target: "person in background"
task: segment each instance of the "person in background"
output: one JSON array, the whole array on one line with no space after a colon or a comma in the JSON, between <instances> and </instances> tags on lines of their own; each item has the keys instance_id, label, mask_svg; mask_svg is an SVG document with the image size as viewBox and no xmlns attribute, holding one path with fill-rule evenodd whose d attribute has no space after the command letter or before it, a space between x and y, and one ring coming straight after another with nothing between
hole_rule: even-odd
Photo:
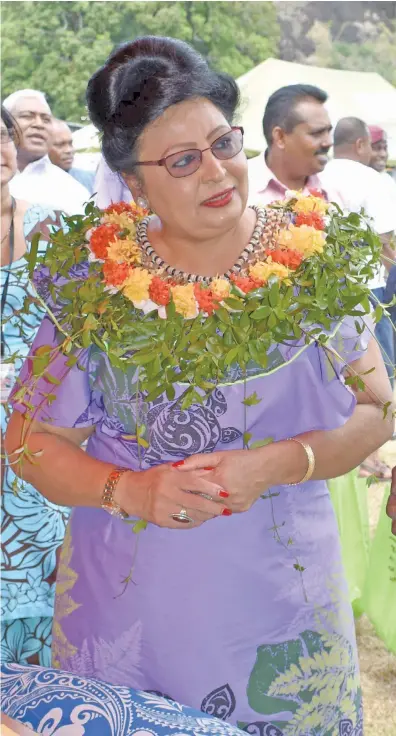
<instances>
[{"instance_id":1,"label":"person in background","mask_svg":"<svg viewBox=\"0 0 396 736\"><path fill-rule=\"evenodd\" d=\"M268 100L263 117L263 131L268 147L265 153L249 160L249 190L251 203L266 204L278 199L283 199L287 190L302 190L306 192L311 188L322 190L323 186L318 176L326 166L329 151L332 144L332 125L324 104L328 98L326 92L314 86L302 84L284 86L272 94Z\"/></svg>"},{"instance_id":2,"label":"person in background","mask_svg":"<svg viewBox=\"0 0 396 736\"><path fill-rule=\"evenodd\" d=\"M370 125L369 130L371 139L372 155L369 163L370 167L379 173L385 186L388 190L394 206L396 206L396 181L392 173L395 175L395 170L391 173L387 171L388 151L387 134L380 126L374 125ZM389 304L396 295L396 266L392 266L388 276L385 293L385 303ZM390 315L394 326L396 326L396 305L389 308ZM396 333L395 329L393 334L395 355L396 357Z\"/></svg>"},{"instance_id":3,"label":"person in background","mask_svg":"<svg viewBox=\"0 0 396 736\"><path fill-rule=\"evenodd\" d=\"M372 220L374 230L380 235L383 248L384 262L374 279L368 284L373 293L374 303L387 303L385 295L387 276L395 259L392 243L396 226L396 201L393 201L383 177L369 166L372 155L370 135L367 125L361 119L347 116L338 122L334 132L334 158L330 161L322 175L322 180L325 185L342 187L342 204L348 211L359 212L362 208ZM376 336L382 349L390 380L393 384L395 359L392 322L385 314L375 327Z\"/></svg>"},{"instance_id":4,"label":"person in background","mask_svg":"<svg viewBox=\"0 0 396 736\"><path fill-rule=\"evenodd\" d=\"M3 103L5 108L13 115L20 131L17 150L18 171L11 183L10 192L17 198L56 209L70 215L84 212L84 205L88 200L90 195L88 190L50 161L48 153L53 121L52 113L44 94L36 90L24 89L13 93L6 98Z\"/></svg>"},{"instance_id":5,"label":"person in background","mask_svg":"<svg viewBox=\"0 0 396 736\"><path fill-rule=\"evenodd\" d=\"M69 511L48 501L28 483L19 481L12 468L2 463L2 495L1 518L2 553L1 588L2 611L1 632L1 645L2 661L49 665L57 550L63 541ZM10 114L2 106L1 113L1 354L1 435L6 430L9 414L8 395L25 356L27 355L44 312L39 303L30 303L28 313L23 310L25 297L32 296L25 256L29 251L32 235L37 232L44 234L39 243L39 254L43 253L48 241L50 228L61 225L60 213L12 197L9 186L17 170L16 144L18 140L18 129Z\"/></svg>"},{"instance_id":6,"label":"person in background","mask_svg":"<svg viewBox=\"0 0 396 736\"><path fill-rule=\"evenodd\" d=\"M71 130L66 122L58 119L53 120L49 149L49 156L52 163L70 175L79 182L92 194L94 189L95 172L79 168L73 167L74 155L73 140Z\"/></svg>"},{"instance_id":7,"label":"person in background","mask_svg":"<svg viewBox=\"0 0 396 736\"><path fill-rule=\"evenodd\" d=\"M393 177L387 172L388 154L388 144L386 131L379 126L375 125L368 126L370 136L372 152L369 163L369 166L382 175L392 194L396 202L396 183Z\"/></svg>"}]
</instances>

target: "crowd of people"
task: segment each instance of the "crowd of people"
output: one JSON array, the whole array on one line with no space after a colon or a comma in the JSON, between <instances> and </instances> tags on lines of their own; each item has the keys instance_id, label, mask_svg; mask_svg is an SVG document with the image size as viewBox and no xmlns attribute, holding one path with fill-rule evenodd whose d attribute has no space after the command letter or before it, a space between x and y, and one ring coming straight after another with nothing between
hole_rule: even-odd
<instances>
[{"instance_id":1,"label":"crowd of people","mask_svg":"<svg viewBox=\"0 0 396 736\"><path fill-rule=\"evenodd\" d=\"M87 94L89 115L103 136L103 155L96 173L74 167L72 134L66 122L54 119L44 93L29 89L16 91L2 102L1 144L2 440L7 428L6 449L12 461L2 467L2 550L3 551L1 636L4 661L49 665L132 688L160 693L228 721L251 733L288 735L287 724L304 700L304 687L276 692L274 676L300 665L305 655L319 656L330 645L322 643L317 602L326 618L335 617L332 645L342 646L349 670L337 701L337 725L351 721L351 733L362 736L360 688L352 686L358 676L352 609L342 602L346 584L340 566L339 532L331 503L331 479L351 490L350 478L374 476L391 482L391 469L381 460L377 450L393 435L374 397L391 404L395 370L396 180L387 172L387 132L352 116L339 120L334 130L326 108L326 91L300 83L274 91L262 113L266 151L247 161L238 145L228 160L215 155L214 143L229 131L239 103L237 83L212 71L202 57L185 44L172 39L148 38L135 41L116 52L90 80ZM263 447L254 454L218 443L205 453L205 468L181 454L177 464L158 434L162 465L137 466L124 438L135 435L134 400L123 408L123 424L116 410L118 377L102 355L92 360L87 352L85 371L74 366L59 390L59 396L45 423L38 410L28 442L32 452L44 453L36 464L24 462L22 475L14 463L26 407L8 397L25 358L22 376L27 376L33 341L34 349L57 342L53 327L38 302L27 315L23 309L24 295L32 293L25 257L35 233L40 232L39 251L44 254L50 231L65 226L63 216L82 213L91 195L102 209L115 202L142 201L155 215L149 228L150 243L165 263L211 278L228 270L231 251L240 254L255 226L255 210L285 198L290 190L314 191L346 212L366 212L382 242L382 260L369 284L373 307L381 303L386 309L375 326L375 341L367 324L351 348L344 347L343 364L335 381L328 387L321 373L320 348L312 345L299 360L285 367L281 384L267 376L258 424L276 427L276 448ZM280 488L274 503L290 525L307 567L307 583L316 604L303 599L294 578L287 571L287 554L268 531L267 506L255 507L259 473L265 488ZM115 511L150 521L134 564L137 584L130 584L119 597L119 574L126 567L132 545L130 530L117 516L109 516L102 506L103 487L111 496ZM244 399L239 384L219 387L214 398L202 409L202 425L233 428L233 402ZM200 150L200 166L190 174L175 176L163 162L173 151ZM366 374L366 391L356 391L352 408L343 381L345 365ZM196 204L232 185L236 194L229 210L204 209ZM195 524L181 535L177 519L169 522L187 487L192 492L187 503ZM188 416L188 426L180 427L174 411L174 441L181 445L196 418ZM396 534L396 470L387 509ZM124 395L136 396L133 374L125 378ZM305 462L312 454L315 460L306 493ZM147 419L153 422L165 408L158 399ZM319 686L319 711L331 686ZM245 513L237 513L236 497L243 496ZM57 570L61 569L53 622ZM352 344L345 327L345 346Z\"/></svg>"}]
</instances>

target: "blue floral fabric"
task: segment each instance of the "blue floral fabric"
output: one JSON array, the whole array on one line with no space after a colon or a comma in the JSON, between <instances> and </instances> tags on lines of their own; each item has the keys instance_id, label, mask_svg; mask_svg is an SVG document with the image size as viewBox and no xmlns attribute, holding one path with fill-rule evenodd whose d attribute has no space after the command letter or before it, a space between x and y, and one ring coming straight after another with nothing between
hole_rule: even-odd
<instances>
[{"instance_id":1,"label":"blue floral fabric","mask_svg":"<svg viewBox=\"0 0 396 736\"><path fill-rule=\"evenodd\" d=\"M4 466L1 529L2 542L1 547L1 649L2 661L26 662L33 656L35 662L50 665L50 646L52 619L54 603L54 588L57 551L63 540L69 510L51 503L30 485L19 480L10 467ZM20 369L23 356L27 355L43 316L43 311L39 303L29 303L29 310L24 310L25 297L34 295L28 277L27 260L23 257L1 268L1 288L9 271L9 279L5 305L2 317L5 361L14 363L16 375ZM23 221L28 253L34 233L42 233L37 250L41 256L45 251L51 230L60 226L62 216L58 213L36 205L27 210ZM3 436L11 408L4 402L1 406L1 428Z\"/></svg>"},{"instance_id":2,"label":"blue floral fabric","mask_svg":"<svg viewBox=\"0 0 396 736\"><path fill-rule=\"evenodd\" d=\"M170 736L174 734L180 736L239 736L241 731L221 720L173 701L156 692L145 692L108 684L99 680L89 679L64 671L27 665L6 664L1 667L2 710L5 714L29 727L39 734L64 735L78 734L82 736Z\"/></svg>"}]
</instances>

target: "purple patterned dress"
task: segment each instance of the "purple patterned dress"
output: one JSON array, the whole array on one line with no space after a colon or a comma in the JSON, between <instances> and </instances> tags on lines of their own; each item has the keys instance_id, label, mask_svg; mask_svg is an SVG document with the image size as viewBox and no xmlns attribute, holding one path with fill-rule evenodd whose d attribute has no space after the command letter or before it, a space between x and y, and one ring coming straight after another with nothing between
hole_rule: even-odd
<instances>
[{"instance_id":1,"label":"purple patterned dress","mask_svg":"<svg viewBox=\"0 0 396 736\"><path fill-rule=\"evenodd\" d=\"M312 481L297 487L274 487L247 512L214 519L193 530L169 530L151 525L139 534L132 534L130 526L99 509L77 507L71 514L58 574L53 642L53 665L85 676L164 695L230 722L257 736L363 736L362 711L353 617L341 562L338 531L326 481ZM367 347L369 330L358 337L353 319L339 324L328 341L340 358L315 344L273 348L266 374L254 364L248 368L247 395L256 392L261 403L244 407L244 380L237 366L231 369L225 383L218 386L206 403L182 411L176 401L184 387L179 385L174 402L162 396L149 405L139 391L137 370L132 364L127 375L111 367L105 355L94 346L83 352L79 362L85 370L70 369L50 407L40 409L40 418L64 427L95 427L86 451L96 458L137 470L204 452L241 449L245 420L253 442L271 436L277 441L309 430L330 430L343 425L353 412L356 400L341 378L344 365L360 356ZM55 330L47 318L42 325L33 347L56 342ZM137 448L136 426L144 424L147 451ZM48 387L42 382L32 400L38 405ZM63 375L63 357L50 372ZM28 361L21 377L28 381Z\"/></svg>"}]
</instances>

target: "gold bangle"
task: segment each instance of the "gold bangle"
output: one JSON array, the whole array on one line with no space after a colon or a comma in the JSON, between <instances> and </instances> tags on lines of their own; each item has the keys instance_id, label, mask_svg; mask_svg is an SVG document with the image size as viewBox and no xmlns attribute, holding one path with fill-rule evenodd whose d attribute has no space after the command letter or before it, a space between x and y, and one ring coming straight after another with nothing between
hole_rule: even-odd
<instances>
[{"instance_id":1,"label":"gold bangle","mask_svg":"<svg viewBox=\"0 0 396 736\"><path fill-rule=\"evenodd\" d=\"M308 444L296 438L287 438L287 441L292 441L302 446L305 451L307 457L308 463L308 467L306 472L303 478L299 482L289 483L288 486L296 486L301 484L309 480L314 472L315 466L315 456L312 447Z\"/></svg>"}]
</instances>

